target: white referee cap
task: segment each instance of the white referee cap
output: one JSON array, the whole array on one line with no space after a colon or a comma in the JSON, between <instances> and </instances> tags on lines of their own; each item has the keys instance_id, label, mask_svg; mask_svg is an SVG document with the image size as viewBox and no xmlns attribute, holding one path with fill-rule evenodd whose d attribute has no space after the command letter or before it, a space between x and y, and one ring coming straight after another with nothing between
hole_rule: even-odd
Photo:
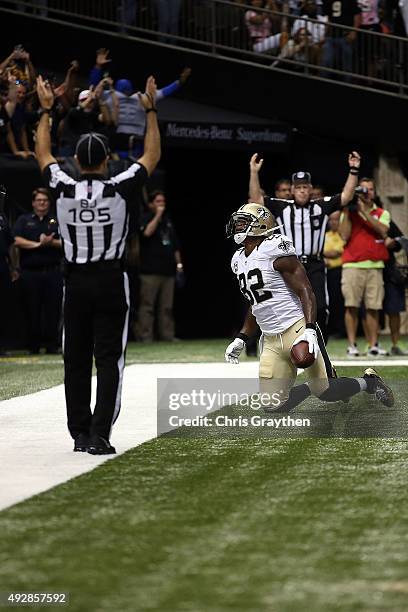
<instances>
[{"instance_id":1,"label":"white referee cap","mask_svg":"<svg viewBox=\"0 0 408 612\"><path fill-rule=\"evenodd\" d=\"M97 166L103 162L108 157L110 152L107 138L102 134L91 132L93 133L88 133L81 136L76 146L75 154L79 162L82 167L92 167Z\"/></svg>"},{"instance_id":2,"label":"white referee cap","mask_svg":"<svg viewBox=\"0 0 408 612\"><path fill-rule=\"evenodd\" d=\"M311 184L311 175L309 172L299 171L292 174L292 183L298 183Z\"/></svg>"}]
</instances>

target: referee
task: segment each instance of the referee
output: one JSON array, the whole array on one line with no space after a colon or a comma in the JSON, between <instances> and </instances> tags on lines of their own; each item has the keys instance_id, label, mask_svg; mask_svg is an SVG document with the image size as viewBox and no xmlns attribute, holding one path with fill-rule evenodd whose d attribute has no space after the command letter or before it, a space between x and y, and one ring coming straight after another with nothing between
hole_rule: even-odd
<instances>
[{"instance_id":1,"label":"referee","mask_svg":"<svg viewBox=\"0 0 408 612\"><path fill-rule=\"evenodd\" d=\"M76 146L76 158L81 174L80 180L76 181L63 172L51 154L49 127L49 114L55 101L50 85L39 76L37 80L37 92L43 113L37 129L36 155L47 184L56 201L56 208L65 259L64 328L63 347L68 428L75 441L74 451L87 451L92 454L112 454L116 452L109 440L112 426L119 414L127 335L129 306L129 284L122 262L129 222L130 207L136 206L142 187L160 159L160 138L155 107L156 85L153 76L146 81L146 92L138 97L146 112L147 125L143 156L125 171L109 179L105 178L109 151L103 135L92 133L83 135ZM91 411L91 383L93 354L97 372L97 389L95 410Z\"/></svg>"},{"instance_id":2,"label":"referee","mask_svg":"<svg viewBox=\"0 0 408 612\"><path fill-rule=\"evenodd\" d=\"M252 156L250 162L250 174L249 193L251 201L260 203L267 207L276 218L278 225L282 225L282 232L292 240L299 260L304 266L316 297L317 307L317 321L322 332L325 342L327 341L328 299L326 283L326 272L323 254L326 227L329 215L345 206L352 200L358 181L358 176L361 158L357 152L353 151L348 157L349 173L341 194L311 200L312 189L311 176L309 172L297 172L292 175L292 199L285 200L262 195L259 179L259 172L263 163L263 159L258 159L257 153Z\"/></svg>"}]
</instances>

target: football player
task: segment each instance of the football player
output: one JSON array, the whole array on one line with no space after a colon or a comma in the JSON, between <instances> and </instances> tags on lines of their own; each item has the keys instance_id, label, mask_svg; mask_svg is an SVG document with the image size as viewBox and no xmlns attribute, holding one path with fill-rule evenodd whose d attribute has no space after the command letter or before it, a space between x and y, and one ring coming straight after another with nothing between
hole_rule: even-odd
<instances>
[{"instance_id":1,"label":"football player","mask_svg":"<svg viewBox=\"0 0 408 612\"><path fill-rule=\"evenodd\" d=\"M286 236L281 234L273 216L267 208L255 203L242 205L231 217L227 226L227 237L232 237L240 247L233 255L231 263L232 271L236 274L240 289L251 305L241 331L225 351L226 362L237 363L248 339L256 330L257 323L261 330L259 376L262 391L280 394L280 404L277 410L283 412L291 410L312 393L324 401L346 400L362 390L373 395L386 406L391 407L394 403L393 393L373 368L366 369L362 378L337 378L324 344L321 333L316 323L316 300L304 268L298 259L292 243ZM308 383L293 387L298 370L291 360L291 347L302 341L307 342L310 353L314 353L315 361L305 372L308 378Z\"/></svg>"}]
</instances>

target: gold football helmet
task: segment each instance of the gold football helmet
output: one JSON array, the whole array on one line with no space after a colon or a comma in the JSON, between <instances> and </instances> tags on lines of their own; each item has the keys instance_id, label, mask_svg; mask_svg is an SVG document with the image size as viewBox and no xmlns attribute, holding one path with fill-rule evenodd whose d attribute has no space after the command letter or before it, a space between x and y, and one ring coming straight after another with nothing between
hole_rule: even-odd
<instances>
[{"instance_id":1,"label":"gold football helmet","mask_svg":"<svg viewBox=\"0 0 408 612\"><path fill-rule=\"evenodd\" d=\"M232 214L226 229L227 238L233 236L236 243L241 244L248 236L255 237L266 237L272 234L278 227L275 219L271 212L265 207L256 203L249 203L240 207L237 211Z\"/></svg>"}]
</instances>

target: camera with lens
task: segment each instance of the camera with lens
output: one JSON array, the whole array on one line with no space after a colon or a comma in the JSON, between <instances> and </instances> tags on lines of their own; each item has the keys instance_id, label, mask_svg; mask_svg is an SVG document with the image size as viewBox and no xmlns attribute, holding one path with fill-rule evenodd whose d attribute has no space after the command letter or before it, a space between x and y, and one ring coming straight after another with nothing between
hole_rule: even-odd
<instances>
[{"instance_id":1,"label":"camera with lens","mask_svg":"<svg viewBox=\"0 0 408 612\"><path fill-rule=\"evenodd\" d=\"M368 188L359 186L357 187L356 187L354 192L354 196L352 200L347 206L346 208L351 212L356 212L358 209L358 197L361 196L365 199L368 194Z\"/></svg>"}]
</instances>

